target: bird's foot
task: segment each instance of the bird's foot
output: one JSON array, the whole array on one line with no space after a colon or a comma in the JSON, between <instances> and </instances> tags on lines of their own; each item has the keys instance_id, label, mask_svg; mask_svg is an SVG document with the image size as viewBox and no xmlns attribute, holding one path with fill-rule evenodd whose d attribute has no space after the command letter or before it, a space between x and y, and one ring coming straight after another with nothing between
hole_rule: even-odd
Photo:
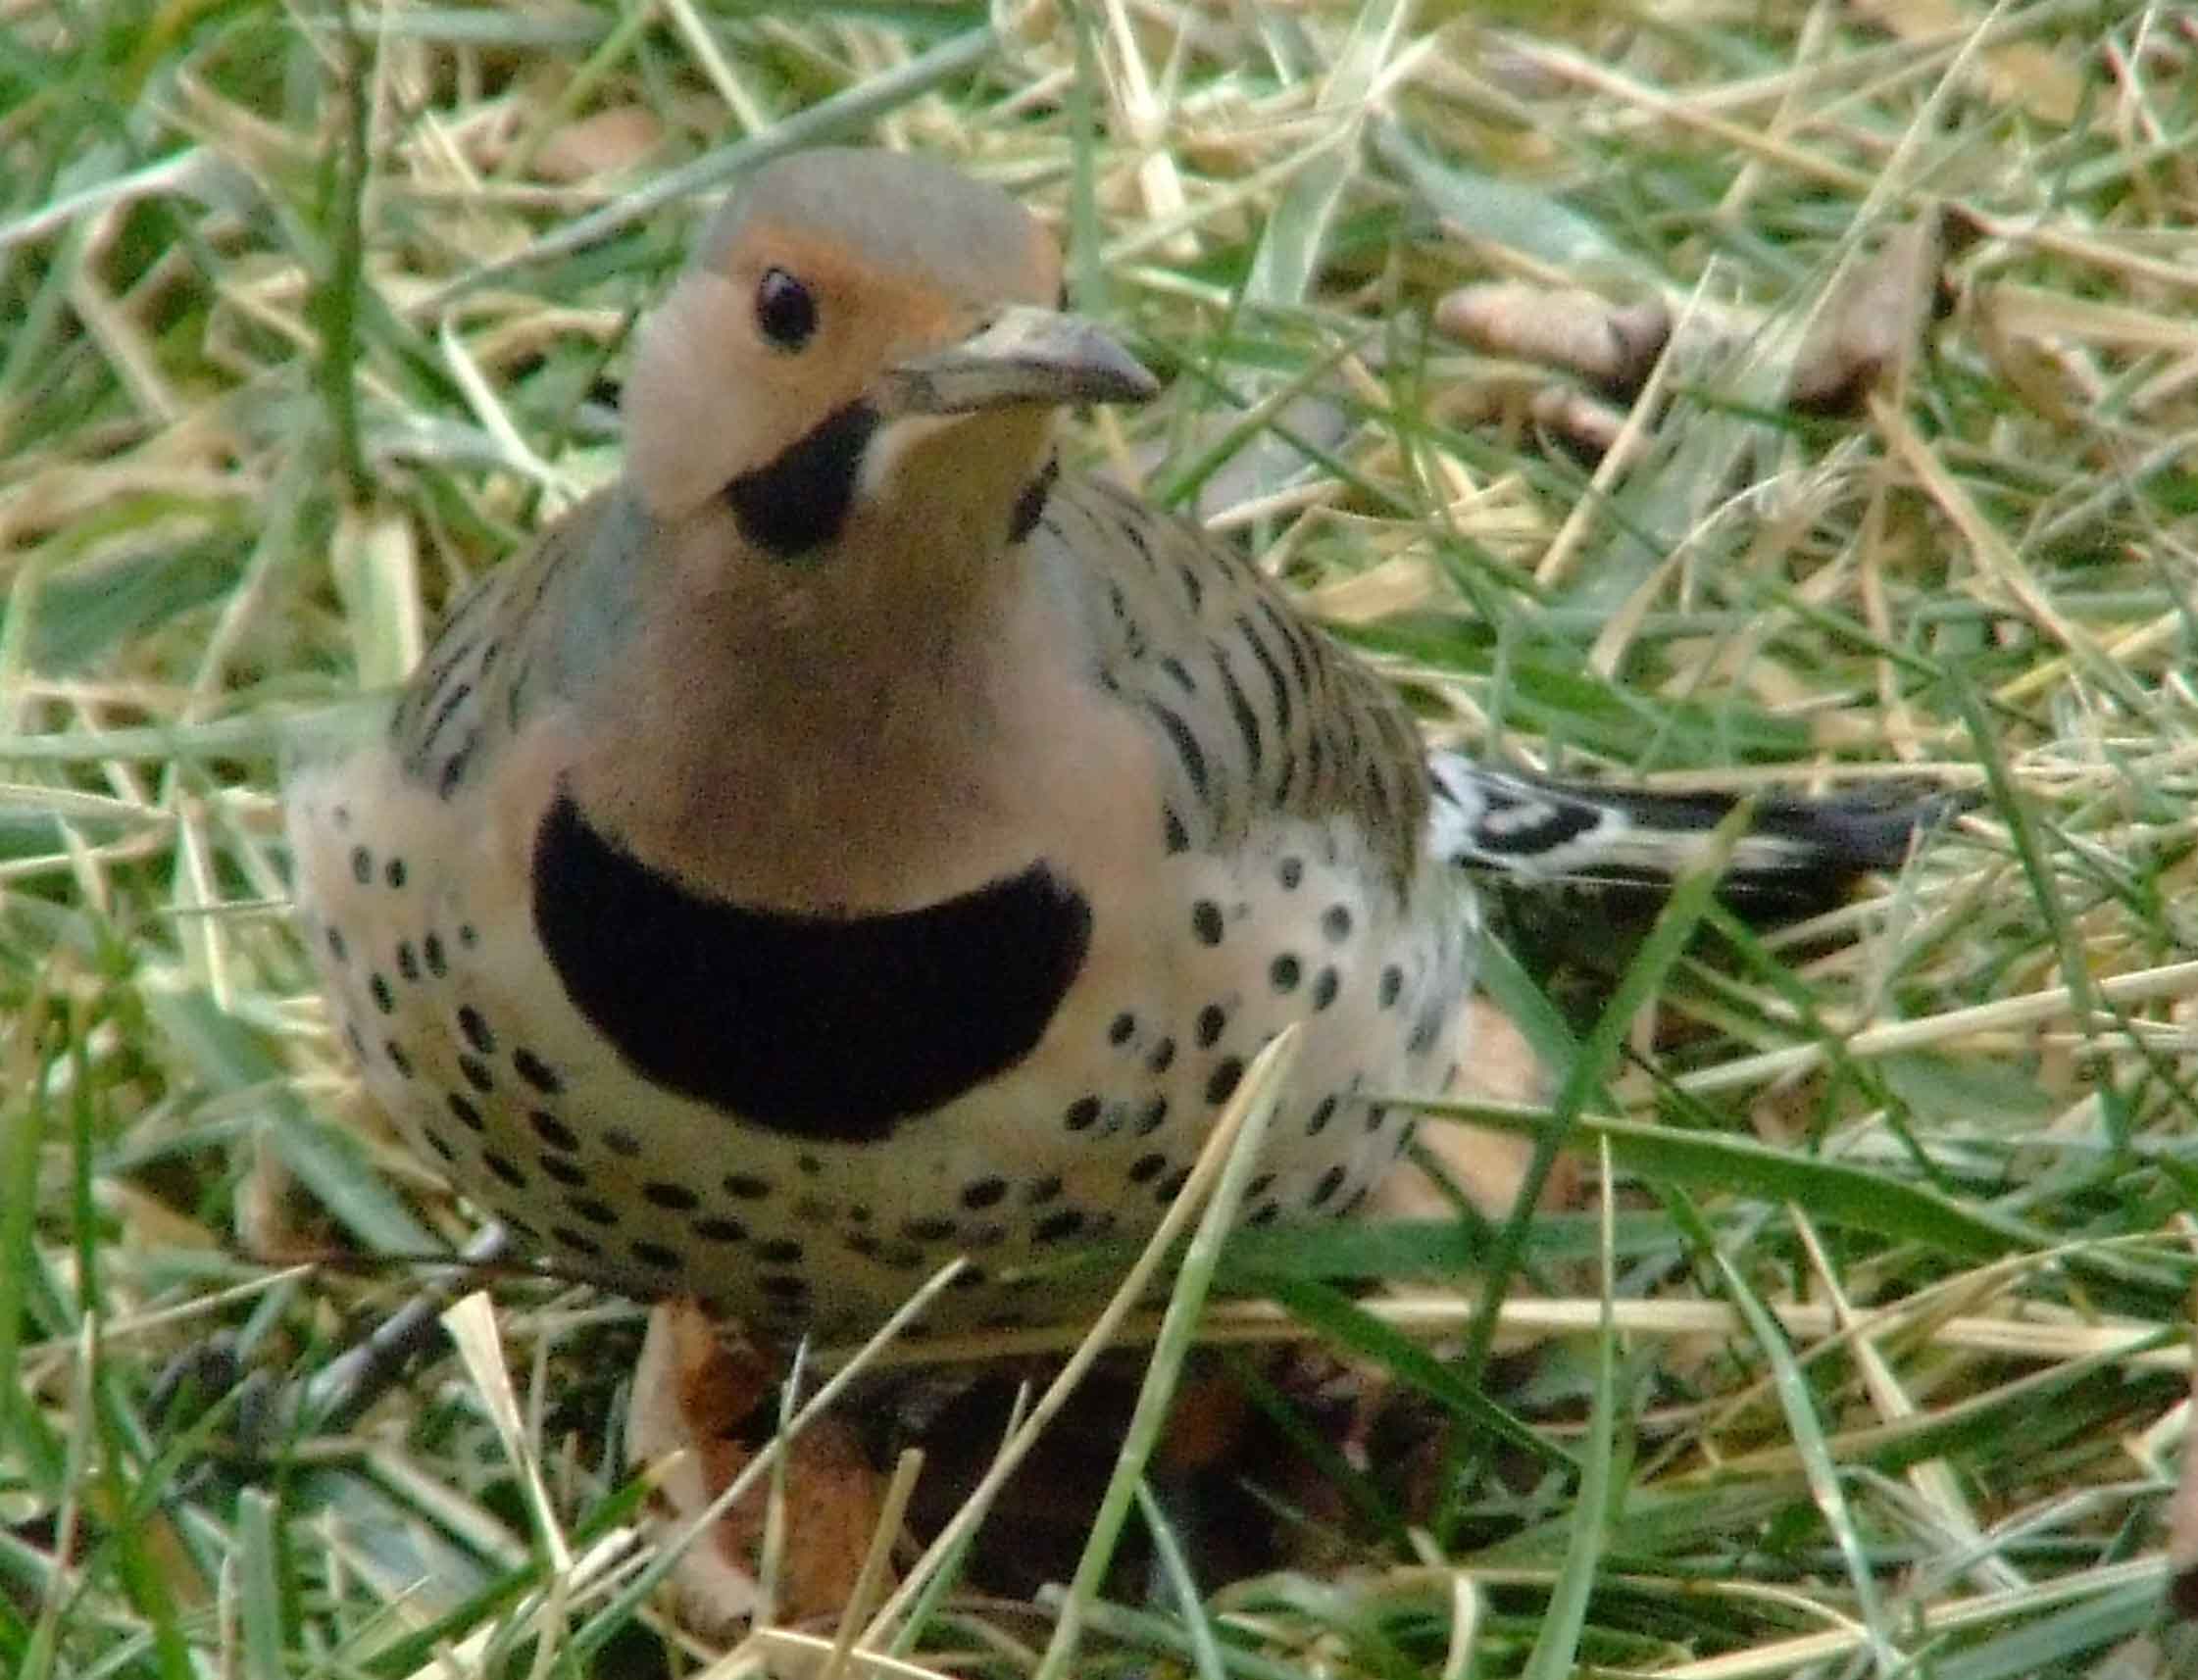
<instances>
[{"instance_id":1,"label":"bird's foot","mask_svg":"<svg viewBox=\"0 0 2198 1680\"><path fill-rule=\"evenodd\" d=\"M767 1568L764 1554L774 1477L768 1472L689 1543L673 1572L674 1611L681 1623L706 1638L727 1641L761 1618L783 1624L833 1614L848 1601L880 1514L885 1484L850 1424L828 1413L813 1422L784 1449L784 1539L774 1572ZM654 1308L635 1377L626 1440L628 1463L653 1469L658 1478L649 1503L661 1539L675 1540L748 1468L771 1436L775 1417L767 1408L778 1388L779 1368L769 1354L688 1299Z\"/></svg>"}]
</instances>

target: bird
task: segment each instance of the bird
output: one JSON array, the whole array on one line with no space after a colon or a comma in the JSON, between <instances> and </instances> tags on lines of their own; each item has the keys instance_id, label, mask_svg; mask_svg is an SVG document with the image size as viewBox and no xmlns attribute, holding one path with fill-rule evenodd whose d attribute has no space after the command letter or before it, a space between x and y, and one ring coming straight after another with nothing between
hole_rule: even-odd
<instances>
[{"instance_id":1,"label":"bird","mask_svg":"<svg viewBox=\"0 0 2198 1680\"><path fill-rule=\"evenodd\" d=\"M1066 309L1061 255L1046 225L1004 190L924 157L852 147L799 152L757 169L731 195L640 332L624 391L624 470L462 597L388 715L296 766L285 797L296 899L335 1026L403 1137L535 1255L646 1298L685 1297L778 1343L865 1335L950 1259L968 1261L932 1316L965 1327L1020 1325L1064 1309L1050 1261L1066 1246L1151 1232L1262 1047L1296 1026L1299 1053L1240 1211L1250 1225L1339 1219L1361 1210L1414 1134L1404 1097L1454 1093L1474 1064L1468 1001L1483 931L1474 880L1654 882L1704 860L1732 800L1563 783L1433 749L1395 687L1308 618L1244 551L1061 459L1061 411L1152 400L1160 382L1113 334ZM1809 896L1903 858L1930 804L1874 813L1797 799L1776 805L1724 853L1727 891Z\"/></svg>"}]
</instances>

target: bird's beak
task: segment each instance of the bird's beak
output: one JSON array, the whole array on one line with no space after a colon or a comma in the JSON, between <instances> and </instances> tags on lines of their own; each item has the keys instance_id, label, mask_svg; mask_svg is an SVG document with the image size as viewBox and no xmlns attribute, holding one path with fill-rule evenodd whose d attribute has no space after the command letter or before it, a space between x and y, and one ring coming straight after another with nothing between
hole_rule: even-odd
<instances>
[{"instance_id":1,"label":"bird's beak","mask_svg":"<svg viewBox=\"0 0 2198 1680\"><path fill-rule=\"evenodd\" d=\"M1094 324L1074 316L1017 305L1002 310L969 337L949 347L920 355L886 371L877 394L881 407L894 414L958 415L1014 406L1058 406L1088 402L1142 403L1157 395L1159 382L1133 356Z\"/></svg>"}]
</instances>

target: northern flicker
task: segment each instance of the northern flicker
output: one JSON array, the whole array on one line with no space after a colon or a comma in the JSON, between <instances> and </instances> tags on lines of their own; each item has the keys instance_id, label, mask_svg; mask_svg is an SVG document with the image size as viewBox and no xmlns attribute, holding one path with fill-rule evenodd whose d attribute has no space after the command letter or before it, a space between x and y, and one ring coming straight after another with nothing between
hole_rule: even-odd
<instances>
[{"instance_id":1,"label":"northern flicker","mask_svg":"<svg viewBox=\"0 0 2198 1680\"><path fill-rule=\"evenodd\" d=\"M1473 1063L1465 1027L1478 927L1469 870L1659 878L1700 846L1724 802L1616 795L1507 776L1427 749L1401 700L1231 546L1057 460L1056 410L1151 398L1153 377L1099 327L1058 311L1061 264L1049 234L1007 195L935 164L882 152L812 151L761 169L734 195L643 332L625 394L626 470L460 602L384 728L298 772L288 800L299 902L338 1027L403 1133L531 1249L647 1295L690 1295L771 1336L858 1334L954 1255L971 1259L945 1317L1003 1324L1058 1310L1030 1270L1063 1243L1151 1229L1257 1050L1292 1022L1305 1028L1292 1090L1272 1127L1244 1215L1254 1223L1348 1215L1400 1154L1412 1117L1379 1095L1446 1093ZM1739 844L1735 880L1817 883L1898 860L1913 819L1786 803Z\"/></svg>"}]
</instances>

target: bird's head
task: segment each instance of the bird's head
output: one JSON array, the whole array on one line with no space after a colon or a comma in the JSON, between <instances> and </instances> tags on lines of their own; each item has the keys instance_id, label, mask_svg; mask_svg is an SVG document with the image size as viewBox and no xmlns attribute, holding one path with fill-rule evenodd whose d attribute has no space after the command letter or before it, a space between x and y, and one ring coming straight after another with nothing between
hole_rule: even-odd
<instances>
[{"instance_id":1,"label":"bird's head","mask_svg":"<svg viewBox=\"0 0 2198 1680\"><path fill-rule=\"evenodd\" d=\"M1067 404L1147 400L1157 388L1149 371L1097 326L1058 311L1061 260L1049 233L1007 194L938 164L886 152L822 149L777 161L751 175L706 231L688 269L644 329L627 392L630 481L651 515L697 537L722 531L764 562L805 563L830 555L852 529L924 530L949 541L1010 534L1050 464L1052 412Z\"/></svg>"}]
</instances>

